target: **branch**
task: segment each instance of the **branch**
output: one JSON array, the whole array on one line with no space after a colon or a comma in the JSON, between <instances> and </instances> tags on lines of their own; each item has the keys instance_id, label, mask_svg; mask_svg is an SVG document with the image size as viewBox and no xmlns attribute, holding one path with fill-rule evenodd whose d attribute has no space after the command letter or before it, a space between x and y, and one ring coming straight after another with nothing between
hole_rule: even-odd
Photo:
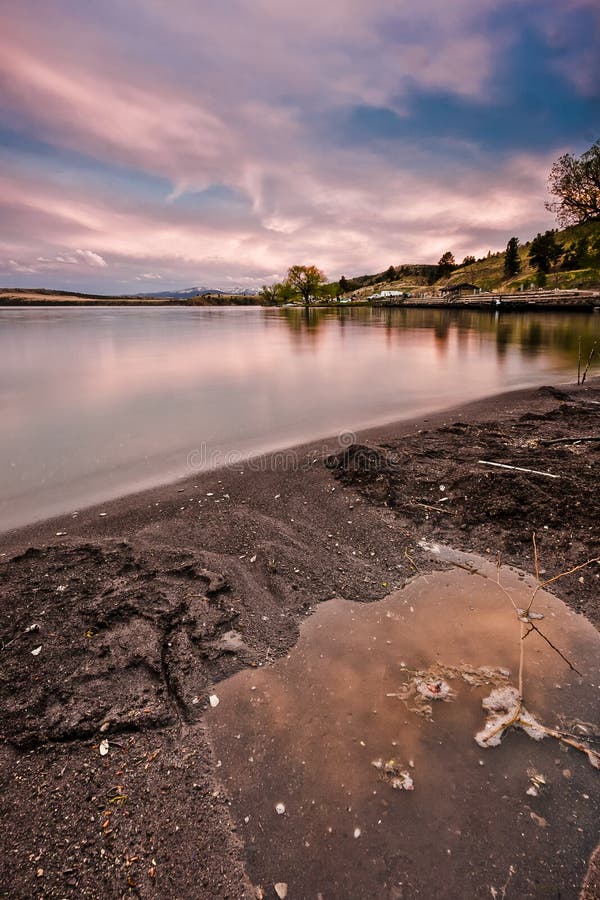
<instances>
[{"instance_id":1,"label":"branch","mask_svg":"<svg viewBox=\"0 0 600 900\"><path fill-rule=\"evenodd\" d=\"M573 436L575 437L551 439L539 439L539 443L547 446L559 444L566 444L578 442L596 442L600 441L600 436Z\"/></svg>"},{"instance_id":2,"label":"branch","mask_svg":"<svg viewBox=\"0 0 600 900\"><path fill-rule=\"evenodd\" d=\"M534 631L541 636L552 649L561 657L571 670L581 677L583 677L582 673L574 666L558 647L554 645L546 635L532 622L528 619L527 623L530 630L523 635L522 640L525 640L526 637Z\"/></svg>"}]
</instances>

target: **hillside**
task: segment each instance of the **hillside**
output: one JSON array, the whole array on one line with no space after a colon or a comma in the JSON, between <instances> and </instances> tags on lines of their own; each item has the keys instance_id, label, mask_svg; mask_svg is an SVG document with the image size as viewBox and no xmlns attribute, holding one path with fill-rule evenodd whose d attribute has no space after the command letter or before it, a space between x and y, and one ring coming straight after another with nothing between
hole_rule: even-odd
<instances>
[{"instance_id":1,"label":"hillside","mask_svg":"<svg viewBox=\"0 0 600 900\"><path fill-rule=\"evenodd\" d=\"M519 290L522 284L525 288L536 283L536 271L529 263L528 257L531 241L519 247L522 269L518 276L506 278L504 272L504 249L472 263L455 267L450 274L441 277L438 265L404 265L392 267L384 272L347 279L349 289L347 293L362 299L375 291L388 290L398 290L421 293L425 290L437 291L444 287L466 283L473 284L484 290L508 292ZM578 247L581 251L581 241L587 241L588 251L583 255L585 266L578 268L568 269L562 268L564 255L555 272L551 272L547 277L547 288L595 288L600 286L600 222L590 222L556 232L556 237L566 254ZM395 269L395 278L390 278L391 268Z\"/></svg>"}]
</instances>

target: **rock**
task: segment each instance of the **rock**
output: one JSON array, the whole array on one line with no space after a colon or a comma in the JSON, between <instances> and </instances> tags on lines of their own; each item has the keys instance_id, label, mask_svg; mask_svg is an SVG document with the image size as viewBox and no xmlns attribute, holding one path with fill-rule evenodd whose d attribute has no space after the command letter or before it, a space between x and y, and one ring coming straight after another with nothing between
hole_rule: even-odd
<instances>
[{"instance_id":1,"label":"rock","mask_svg":"<svg viewBox=\"0 0 600 900\"><path fill-rule=\"evenodd\" d=\"M390 466L390 462L386 454L379 449L358 443L354 443L339 453L328 456L324 461L324 465L329 469L338 470L342 473L369 474L377 474Z\"/></svg>"}]
</instances>

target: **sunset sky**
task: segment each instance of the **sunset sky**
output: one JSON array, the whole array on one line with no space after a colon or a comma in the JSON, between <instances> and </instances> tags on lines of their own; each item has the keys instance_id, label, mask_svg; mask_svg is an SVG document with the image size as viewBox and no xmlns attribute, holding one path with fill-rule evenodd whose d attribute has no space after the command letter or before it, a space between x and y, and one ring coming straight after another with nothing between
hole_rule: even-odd
<instances>
[{"instance_id":1,"label":"sunset sky","mask_svg":"<svg viewBox=\"0 0 600 900\"><path fill-rule=\"evenodd\" d=\"M596 0L302 0L204 0L24 0L4 5L0 33L0 285L57 287L118 293L195 286L254 288L280 278L292 263L317 263L330 278L379 270L403 262L434 262L449 248L457 258L503 247L513 233L525 240L554 223L544 207L547 174L553 160L563 151L581 152L600 136L600 6Z\"/></svg>"}]
</instances>

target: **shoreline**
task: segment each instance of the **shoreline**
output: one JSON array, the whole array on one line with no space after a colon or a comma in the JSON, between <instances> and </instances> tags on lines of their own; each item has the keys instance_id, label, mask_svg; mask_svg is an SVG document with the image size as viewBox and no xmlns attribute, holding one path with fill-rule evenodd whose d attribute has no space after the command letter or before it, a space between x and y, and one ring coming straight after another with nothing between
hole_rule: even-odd
<instances>
[{"instance_id":1,"label":"shoreline","mask_svg":"<svg viewBox=\"0 0 600 900\"><path fill-rule=\"evenodd\" d=\"M297 309L301 311L362 308L384 309L471 309L483 311L514 312L532 311L565 312L592 312L600 310L600 289L552 289L529 292L486 292L445 297L438 294L426 295L398 300L377 299L372 301L361 298L354 301L346 300L312 304L308 307L302 304L278 305L261 302L258 295L235 295L221 299L217 297L200 295L188 298L95 296L64 292L54 296L29 298L0 290L0 309L91 307L152 307L156 308L175 307L179 308L200 307L205 308L244 307L277 310Z\"/></svg>"},{"instance_id":2,"label":"shoreline","mask_svg":"<svg viewBox=\"0 0 600 900\"><path fill-rule=\"evenodd\" d=\"M97 510L106 511L115 504L123 505L138 498L143 501L144 495L163 488L167 493L175 485L185 486L203 477L229 469L238 469L245 466L249 471L260 471L271 466L270 460L275 460L278 466L283 459L288 463L339 449L339 439L347 440L350 435L353 439L376 440L380 437L383 441L389 429L417 429L425 422L441 421L443 417L451 415L468 415L486 414L487 409L509 407L514 402L518 402L524 392L537 390L539 385L518 387L448 406L426 410L418 415L411 412L401 418L387 419L330 434L321 435L296 443L288 444L284 442L266 450L250 449L235 457L235 461L220 463L205 469L184 472L164 478L149 475L134 481L128 489L93 498L80 504L71 503L61 511L45 514L36 519L0 528L0 554L4 538L10 544L11 535L33 530L33 540L44 539L43 530L47 524L49 531L46 537L51 538L57 533L52 528L62 531L70 527L72 519ZM570 382L556 382L567 386ZM188 458L196 451L187 452ZM101 495L102 491L98 489L95 494Z\"/></svg>"},{"instance_id":3,"label":"shoreline","mask_svg":"<svg viewBox=\"0 0 600 900\"><path fill-rule=\"evenodd\" d=\"M221 309L227 307L277 310L286 309L309 310L366 309L468 309L481 311L516 312L530 311L551 312L588 313L600 310L600 297L575 302L545 301L524 301L503 298L501 306L493 300L445 300L436 298L385 304L362 301L321 305L281 307L255 302L225 302L220 304L191 300L158 300L138 301L134 300L34 301L15 301L5 302L0 299L0 309L17 309L78 308L82 307L99 308L136 308L140 307L159 308L210 308Z\"/></svg>"},{"instance_id":4,"label":"shoreline","mask_svg":"<svg viewBox=\"0 0 600 900\"><path fill-rule=\"evenodd\" d=\"M568 443L576 437L600 436L600 378L579 387L569 384L515 390L442 411L358 432L355 445L341 448L335 437L290 449L307 465L283 466L287 454L268 454L226 469L212 470L82 510L76 518L60 516L0 535L2 657L7 675L0 684L3 709L0 773L6 822L3 883L12 883L11 896L121 896L135 885L140 897L253 897L243 869L244 849L233 830L205 729L203 711L215 683L243 668L263 665L288 652L297 640L299 624L318 603L335 596L362 603L382 599L416 575L444 565L421 541L445 543L533 571L532 532L536 531L541 564L550 576L597 554L600 543L600 500L596 495L600 442ZM600 628L599 565L556 582L556 595ZM559 478L482 465L480 459L552 474ZM97 750L104 735L111 751L103 758ZM111 803L118 786L126 800ZM17 796L27 796L28 803L10 803Z\"/></svg>"},{"instance_id":5,"label":"shoreline","mask_svg":"<svg viewBox=\"0 0 600 900\"><path fill-rule=\"evenodd\" d=\"M416 415L411 414L407 416L313 438L296 444L278 446L265 451L249 451L232 462L180 475L139 487L133 486L128 490L75 508L71 506L63 511L0 530L0 553L16 552L29 541L51 540L56 534L54 528L60 531L73 527L73 520L86 520L92 529L99 511L106 512L106 517L123 512L145 502L155 503L172 496L173 488L184 492L205 480L224 472L245 469L253 474L282 466L280 461L313 460L316 454L321 458L340 449L339 438L347 439L348 434L358 441L385 442L391 435L398 436L420 430L425 423L431 428L439 427L449 417L464 417L468 420L491 414L508 416L524 403L527 407L531 396L545 385L514 388ZM576 387L571 381L553 383L552 387L567 391ZM585 387L600 385L600 375L589 378ZM81 530L76 528L73 534L79 534Z\"/></svg>"}]
</instances>

